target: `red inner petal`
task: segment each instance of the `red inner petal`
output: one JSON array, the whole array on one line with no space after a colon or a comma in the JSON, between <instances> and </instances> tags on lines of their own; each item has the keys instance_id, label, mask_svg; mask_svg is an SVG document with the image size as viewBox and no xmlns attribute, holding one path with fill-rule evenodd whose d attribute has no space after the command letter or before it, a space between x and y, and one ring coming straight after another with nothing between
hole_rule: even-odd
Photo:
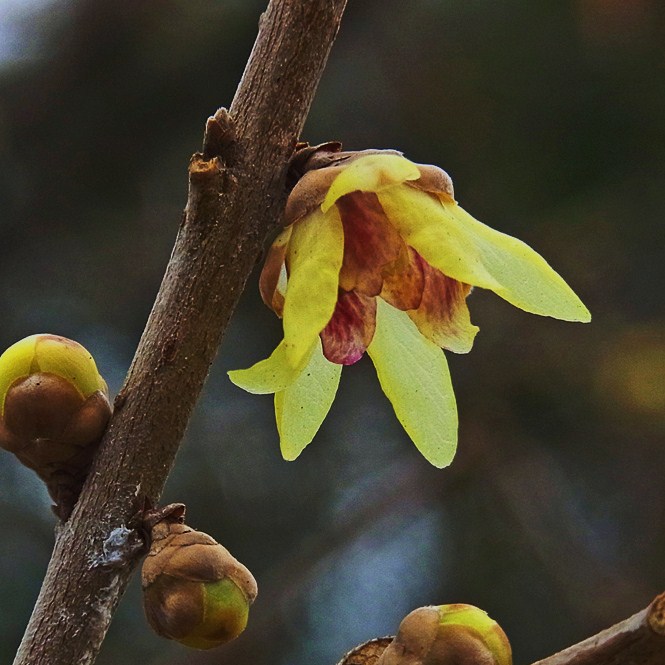
<instances>
[{"instance_id":1,"label":"red inner petal","mask_svg":"<svg viewBox=\"0 0 665 665\"><path fill-rule=\"evenodd\" d=\"M463 304L471 289L470 285L460 282L447 276L426 262L418 255L422 263L425 276L425 285L420 308L436 314L438 319L450 320L454 318L456 308Z\"/></svg>"},{"instance_id":2,"label":"red inner petal","mask_svg":"<svg viewBox=\"0 0 665 665\"><path fill-rule=\"evenodd\" d=\"M384 274L389 271L405 250L406 246L398 232L387 219L375 193L354 192L340 198L336 204L339 208L344 229L344 257L340 275L340 287L349 292L354 290L368 296L376 296L382 291Z\"/></svg>"},{"instance_id":3,"label":"red inner petal","mask_svg":"<svg viewBox=\"0 0 665 665\"><path fill-rule=\"evenodd\" d=\"M418 308L421 304L425 282L425 275L424 270L425 262L413 248L405 246L406 252L394 266L394 270L385 275L381 296L386 302L403 311Z\"/></svg>"},{"instance_id":4,"label":"red inner petal","mask_svg":"<svg viewBox=\"0 0 665 665\"><path fill-rule=\"evenodd\" d=\"M344 365L350 365L356 362L361 358L374 335L376 319L376 299L356 292L348 292L340 290L336 308L330 321L320 334L322 342L324 356L331 362Z\"/></svg>"},{"instance_id":5,"label":"red inner petal","mask_svg":"<svg viewBox=\"0 0 665 665\"><path fill-rule=\"evenodd\" d=\"M424 335L441 347L460 353L466 353L471 347L477 328L471 324L466 299L471 290L471 286L453 279L445 275L418 256L424 273L424 285L421 302L417 309L409 310L409 315Z\"/></svg>"}]
</instances>

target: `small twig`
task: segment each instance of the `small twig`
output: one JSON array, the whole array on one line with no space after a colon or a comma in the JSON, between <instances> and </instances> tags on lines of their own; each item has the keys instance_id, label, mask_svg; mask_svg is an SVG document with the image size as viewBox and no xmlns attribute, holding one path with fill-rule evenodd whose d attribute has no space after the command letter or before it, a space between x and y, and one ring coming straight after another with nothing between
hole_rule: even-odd
<instances>
[{"instance_id":1,"label":"small twig","mask_svg":"<svg viewBox=\"0 0 665 665\"><path fill-rule=\"evenodd\" d=\"M646 609L584 641L542 660L538 661L532 665L663 665L665 661L665 592L657 597Z\"/></svg>"}]
</instances>

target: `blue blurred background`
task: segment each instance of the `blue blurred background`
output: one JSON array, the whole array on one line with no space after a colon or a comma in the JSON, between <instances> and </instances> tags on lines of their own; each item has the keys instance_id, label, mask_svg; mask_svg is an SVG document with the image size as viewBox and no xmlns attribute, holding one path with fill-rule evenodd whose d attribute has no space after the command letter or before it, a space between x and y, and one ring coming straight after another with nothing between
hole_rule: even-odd
<instances>
[{"instance_id":1,"label":"blue blurred background","mask_svg":"<svg viewBox=\"0 0 665 665\"><path fill-rule=\"evenodd\" d=\"M394 632L401 617L420 604L459 602L476 603L500 622L511 638L518 664L541 658L641 609L665 586L662 563L665 552L665 328L662 212L665 208L665 6L657 0L363 0L351 0L303 136L312 143L339 138L347 148L394 147L416 161L439 164L453 176L458 201L478 218L533 245L567 280L594 313L587 326L530 316L478 288L469 300L473 321L482 328L471 355L449 357L460 413L460 452L449 470L430 468L402 432L367 360L344 370L339 397L315 441L294 464L280 459L270 398L248 395L231 385L224 373L266 356L280 337L279 321L261 304L254 275L230 326L163 497L188 504L188 523L212 534L253 570L261 588L247 631L236 643L204 655L151 635L142 613L137 579L123 599L98 663L331 665L358 642ZM186 162L199 145L205 120L220 105L229 105L253 42L264 0L0 0L0 347L34 332L53 332L77 339L91 350L115 394L122 383L166 265L186 197ZM14 458L0 450L0 663L10 663L39 588L52 546L54 522L44 488Z\"/></svg>"}]
</instances>

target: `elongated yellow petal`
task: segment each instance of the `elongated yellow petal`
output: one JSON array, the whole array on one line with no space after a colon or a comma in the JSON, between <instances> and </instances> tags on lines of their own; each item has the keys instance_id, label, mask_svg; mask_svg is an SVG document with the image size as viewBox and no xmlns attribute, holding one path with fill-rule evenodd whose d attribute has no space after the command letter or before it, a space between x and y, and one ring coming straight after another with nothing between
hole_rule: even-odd
<instances>
[{"instance_id":1,"label":"elongated yellow petal","mask_svg":"<svg viewBox=\"0 0 665 665\"><path fill-rule=\"evenodd\" d=\"M515 306L532 313L569 321L588 322L592 319L587 308L559 274L551 268L544 258L523 242L515 238L497 231L481 223L456 204L443 202L442 207L453 222L466 227L467 233L476 237L485 265L500 286L493 291Z\"/></svg>"},{"instance_id":2,"label":"elongated yellow petal","mask_svg":"<svg viewBox=\"0 0 665 665\"><path fill-rule=\"evenodd\" d=\"M324 357L319 343L315 348L307 366L294 383L284 390L275 394L275 414L280 440L281 451L284 459L291 461L297 458L305 447L311 442L331 407L338 387L342 366L330 362Z\"/></svg>"},{"instance_id":3,"label":"elongated yellow petal","mask_svg":"<svg viewBox=\"0 0 665 665\"><path fill-rule=\"evenodd\" d=\"M338 199L345 195L355 191L372 192L378 192L384 189L409 180L417 180L422 176L416 165L400 155L384 154L378 155L374 154L363 157L353 161L340 172L331 185L320 208L325 212L331 208Z\"/></svg>"},{"instance_id":4,"label":"elongated yellow petal","mask_svg":"<svg viewBox=\"0 0 665 665\"><path fill-rule=\"evenodd\" d=\"M413 247L432 265L448 276L463 282L492 290L510 303L528 312L571 321L588 322L591 318L587 309L566 283L540 255L520 240L494 230L475 219L454 202L442 202L433 197L409 187L397 187L378 195L389 220L395 224L407 243Z\"/></svg>"},{"instance_id":5,"label":"elongated yellow petal","mask_svg":"<svg viewBox=\"0 0 665 665\"><path fill-rule=\"evenodd\" d=\"M379 199L388 219L395 225L407 244L414 248L427 262L449 277L465 283L490 289L498 288L500 286L488 271L482 260L481 254L475 243L475 238L469 236L460 225L451 224L439 200L433 196L409 187L396 187L379 194Z\"/></svg>"},{"instance_id":6,"label":"elongated yellow petal","mask_svg":"<svg viewBox=\"0 0 665 665\"><path fill-rule=\"evenodd\" d=\"M258 362L249 368L229 371L228 376L235 385L253 394L262 394L275 393L283 390L294 383L307 364L315 348L315 343L310 347L309 351L304 354L298 364L292 365L288 358L284 341L282 341L268 358Z\"/></svg>"},{"instance_id":7,"label":"elongated yellow petal","mask_svg":"<svg viewBox=\"0 0 665 665\"><path fill-rule=\"evenodd\" d=\"M318 209L294 225L287 255L287 263L289 270L283 313L284 345L291 366L298 366L304 355L311 349L319 334L327 324L332 316L337 302L339 274L343 259L344 243L343 225L336 207L324 214Z\"/></svg>"},{"instance_id":8,"label":"elongated yellow petal","mask_svg":"<svg viewBox=\"0 0 665 665\"><path fill-rule=\"evenodd\" d=\"M382 389L392 404L398 419L418 449L429 462L439 468L449 465L454 457L457 444L457 428L458 422L456 404L447 363L443 352L432 342L421 335L407 313L398 310L378 297L376 331L373 339L367 350L375 366Z\"/></svg>"}]
</instances>

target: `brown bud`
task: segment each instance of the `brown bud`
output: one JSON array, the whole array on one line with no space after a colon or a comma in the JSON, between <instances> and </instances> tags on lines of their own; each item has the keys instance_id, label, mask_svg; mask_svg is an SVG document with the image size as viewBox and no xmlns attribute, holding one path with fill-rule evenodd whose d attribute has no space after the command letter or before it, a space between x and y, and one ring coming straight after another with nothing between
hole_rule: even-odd
<instances>
[{"instance_id":1,"label":"brown bud","mask_svg":"<svg viewBox=\"0 0 665 665\"><path fill-rule=\"evenodd\" d=\"M310 213L316 208L320 206L327 192L335 179L345 168L358 159L371 155L402 155L398 151L370 149L359 151L340 151L341 145L336 143L326 143L311 149L307 148L302 150L302 154L308 156L303 162L298 164L301 172L287 200L283 221L284 227L292 224Z\"/></svg>"},{"instance_id":2,"label":"brown bud","mask_svg":"<svg viewBox=\"0 0 665 665\"><path fill-rule=\"evenodd\" d=\"M393 639L392 637L382 637L373 639L358 646L350 651L341 659L337 665L377 665L382 654Z\"/></svg>"},{"instance_id":3,"label":"brown bud","mask_svg":"<svg viewBox=\"0 0 665 665\"><path fill-rule=\"evenodd\" d=\"M181 514L176 513L154 524L151 529L151 547L142 568L142 582L146 617L152 628L161 636L178 641L187 646L199 649L212 648L237 638L247 625L249 607L257 595L257 585L250 571L210 536L179 522Z\"/></svg>"},{"instance_id":4,"label":"brown bud","mask_svg":"<svg viewBox=\"0 0 665 665\"><path fill-rule=\"evenodd\" d=\"M505 634L498 624L483 611L471 605L455 604L420 608L410 613L401 623L396 637L383 653L377 665L512 665L512 657L510 645Z\"/></svg>"},{"instance_id":5,"label":"brown bud","mask_svg":"<svg viewBox=\"0 0 665 665\"><path fill-rule=\"evenodd\" d=\"M111 415L107 386L89 353L80 344L62 337L44 334L31 336L16 343L0 356L0 446L15 454L22 463L36 471L45 482L56 505L54 510L63 520L69 515L81 489L95 451Z\"/></svg>"},{"instance_id":6,"label":"brown bud","mask_svg":"<svg viewBox=\"0 0 665 665\"><path fill-rule=\"evenodd\" d=\"M284 226L288 226L308 215L322 204L328 191L337 177L357 160L371 156L403 156L400 152L393 150L368 149L359 151L343 151L340 144L335 141L315 146L304 144L298 144L296 152L291 162L289 177L292 182L282 221ZM405 181L404 186L415 188L450 202L454 201L454 188L450 176L440 168L430 165L414 164L421 175L418 179Z\"/></svg>"}]
</instances>

